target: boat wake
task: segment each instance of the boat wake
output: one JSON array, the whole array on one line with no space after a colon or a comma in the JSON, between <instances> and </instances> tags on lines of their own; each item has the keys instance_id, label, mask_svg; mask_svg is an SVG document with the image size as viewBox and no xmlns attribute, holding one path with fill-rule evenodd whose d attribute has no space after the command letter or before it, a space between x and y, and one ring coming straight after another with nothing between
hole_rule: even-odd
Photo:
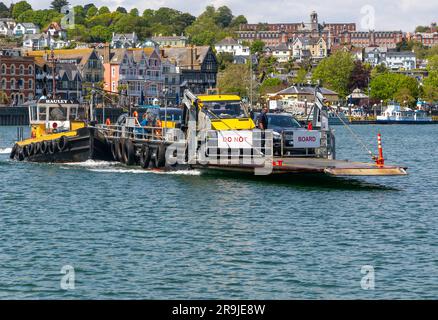
<instances>
[{"instance_id":1,"label":"boat wake","mask_svg":"<svg viewBox=\"0 0 438 320\"><path fill-rule=\"evenodd\" d=\"M88 160L84 162L74 163L64 163L60 166L63 169L82 168L93 172L106 173L117 173L140 174L154 174L177 175L197 176L201 175L201 172L197 170L180 170L168 171L149 169L144 169L128 167L124 166L117 162L116 162Z\"/></svg>"},{"instance_id":2,"label":"boat wake","mask_svg":"<svg viewBox=\"0 0 438 320\"><path fill-rule=\"evenodd\" d=\"M12 150L12 148L0 148L0 154L10 154Z\"/></svg>"}]
</instances>

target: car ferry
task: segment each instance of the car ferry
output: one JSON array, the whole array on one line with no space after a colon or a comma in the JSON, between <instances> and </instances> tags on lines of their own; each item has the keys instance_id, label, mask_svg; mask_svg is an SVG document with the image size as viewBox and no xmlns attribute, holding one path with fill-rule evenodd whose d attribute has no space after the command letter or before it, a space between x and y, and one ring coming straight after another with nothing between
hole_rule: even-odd
<instances>
[{"instance_id":1,"label":"car ferry","mask_svg":"<svg viewBox=\"0 0 438 320\"><path fill-rule=\"evenodd\" d=\"M13 147L9 158L20 161L24 160L34 162L82 162L90 159L95 160L112 160L111 152L103 134L97 130L86 120L84 108L80 107L79 103L71 100L60 100L40 99L37 103L29 106L29 116L31 131L31 137L17 142Z\"/></svg>"}]
</instances>

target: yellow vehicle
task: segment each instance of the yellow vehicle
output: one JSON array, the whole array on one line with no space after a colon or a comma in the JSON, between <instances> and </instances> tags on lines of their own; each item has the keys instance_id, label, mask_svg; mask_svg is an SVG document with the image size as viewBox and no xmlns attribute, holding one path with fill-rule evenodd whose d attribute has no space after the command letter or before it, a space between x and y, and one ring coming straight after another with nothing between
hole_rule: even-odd
<instances>
[{"instance_id":1,"label":"yellow vehicle","mask_svg":"<svg viewBox=\"0 0 438 320\"><path fill-rule=\"evenodd\" d=\"M10 158L21 161L25 160L33 162L76 162L85 161L89 159L107 160L111 154L108 149L104 137L92 127L88 125L82 110L82 115L79 104L69 100L58 100L42 99L35 104L29 106L29 118L31 130L31 137L17 142L11 151Z\"/></svg>"},{"instance_id":2,"label":"yellow vehicle","mask_svg":"<svg viewBox=\"0 0 438 320\"><path fill-rule=\"evenodd\" d=\"M237 95L220 95L216 94L214 95L197 95L198 103L200 110L203 110L210 119L211 123L211 129L220 131L225 130L250 130L255 128L255 124L249 115L248 111L243 104L241 98Z\"/></svg>"}]
</instances>

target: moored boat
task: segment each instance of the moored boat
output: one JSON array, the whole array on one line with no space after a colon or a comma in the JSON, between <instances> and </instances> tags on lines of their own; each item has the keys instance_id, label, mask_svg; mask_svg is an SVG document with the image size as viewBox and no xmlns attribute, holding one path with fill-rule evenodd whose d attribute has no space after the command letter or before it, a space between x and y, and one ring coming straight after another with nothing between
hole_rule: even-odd
<instances>
[{"instance_id":1,"label":"moored boat","mask_svg":"<svg viewBox=\"0 0 438 320\"><path fill-rule=\"evenodd\" d=\"M413 110L409 108L402 108L399 104L391 103L387 107L380 116L377 116L377 123L385 123L389 124L392 123L397 124L395 123L404 124L417 124L432 123L432 117L428 115L426 111L420 110Z\"/></svg>"}]
</instances>

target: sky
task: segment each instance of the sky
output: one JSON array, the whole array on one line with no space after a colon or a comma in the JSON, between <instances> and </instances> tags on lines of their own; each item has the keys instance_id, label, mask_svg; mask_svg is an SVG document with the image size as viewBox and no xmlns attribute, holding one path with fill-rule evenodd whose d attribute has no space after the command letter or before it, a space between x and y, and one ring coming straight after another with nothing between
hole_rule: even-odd
<instances>
[{"instance_id":1,"label":"sky","mask_svg":"<svg viewBox=\"0 0 438 320\"><path fill-rule=\"evenodd\" d=\"M114 10L120 5L129 10L135 7L139 9L140 13L146 8L157 9L161 7L169 7L198 16L208 4L217 7L225 5L231 9L234 15L244 14L250 23L266 22L273 23L283 23L308 22L310 13L315 10L318 14L320 23L355 22L358 30L402 30L410 33L419 25L428 25L432 22L438 22L438 0L329 0L305 0L267 0L193 0L189 1L175 0L89 0L68 0L72 5L93 3L97 6L105 5ZM34 9L49 8L51 0L28 0ZM12 0L0 0L9 4Z\"/></svg>"}]
</instances>

